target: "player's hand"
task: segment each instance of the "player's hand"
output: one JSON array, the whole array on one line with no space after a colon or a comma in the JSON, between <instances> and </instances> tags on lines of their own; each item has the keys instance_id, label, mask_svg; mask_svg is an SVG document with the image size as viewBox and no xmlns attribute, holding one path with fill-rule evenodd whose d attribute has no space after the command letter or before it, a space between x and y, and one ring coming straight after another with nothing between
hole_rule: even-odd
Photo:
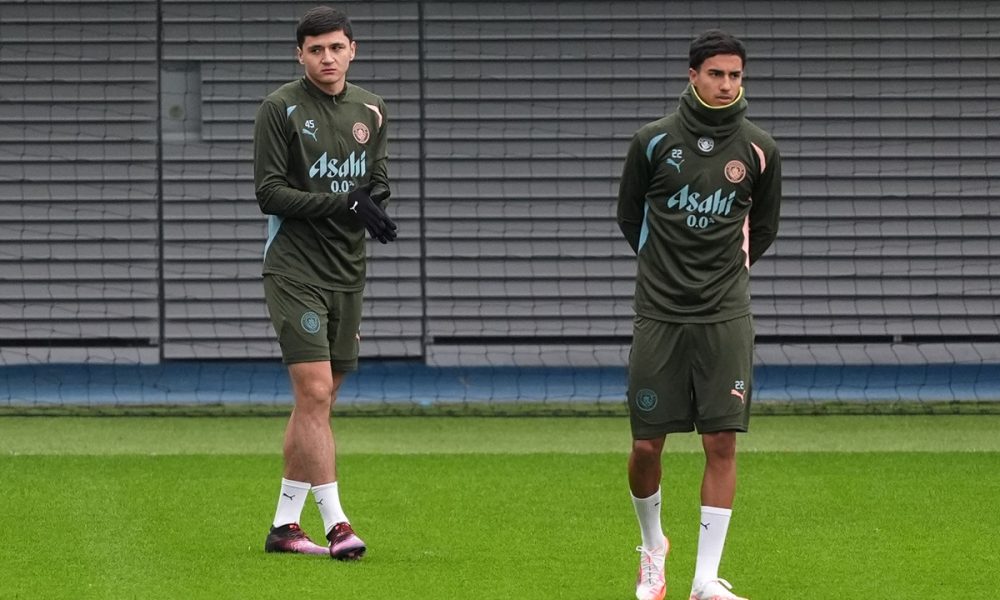
<instances>
[{"instance_id":1,"label":"player's hand","mask_svg":"<svg viewBox=\"0 0 1000 600\"><path fill-rule=\"evenodd\" d=\"M358 216L373 239L377 240L384 244L396 239L397 226L386 214L379 205L374 202L370 196L371 184L369 183L350 192L347 199L349 209Z\"/></svg>"}]
</instances>

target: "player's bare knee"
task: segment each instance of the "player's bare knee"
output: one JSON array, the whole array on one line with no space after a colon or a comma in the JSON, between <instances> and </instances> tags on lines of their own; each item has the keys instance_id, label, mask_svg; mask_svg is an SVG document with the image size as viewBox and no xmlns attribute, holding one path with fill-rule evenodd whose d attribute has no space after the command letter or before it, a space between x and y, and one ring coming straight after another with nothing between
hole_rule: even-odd
<instances>
[{"instance_id":1,"label":"player's bare knee","mask_svg":"<svg viewBox=\"0 0 1000 600\"><path fill-rule=\"evenodd\" d=\"M654 439L644 440L633 440L632 451L633 456L636 462L647 464L658 464L662 452L663 440Z\"/></svg>"},{"instance_id":2,"label":"player's bare knee","mask_svg":"<svg viewBox=\"0 0 1000 600\"><path fill-rule=\"evenodd\" d=\"M703 446L707 461L715 463L722 463L735 460L736 448L736 437L734 432L723 432L703 434Z\"/></svg>"},{"instance_id":3,"label":"player's bare knee","mask_svg":"<svg viewBox=\"0 0 1000 600\"><path fill-rule=\"evenodd\" d=\"M335 391L331 382L327 381L317 381L298 386L295 392L295 400L296 408L303 410L328 410L332 403L333 396Z\"/></svg>"}]
</instances>

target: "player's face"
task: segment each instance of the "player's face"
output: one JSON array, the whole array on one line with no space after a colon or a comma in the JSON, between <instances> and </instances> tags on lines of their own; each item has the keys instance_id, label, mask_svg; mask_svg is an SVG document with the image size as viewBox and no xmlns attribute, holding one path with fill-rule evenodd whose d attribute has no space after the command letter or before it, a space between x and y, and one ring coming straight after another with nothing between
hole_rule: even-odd
<instances>
[{"instance_id":1,"label":"player's face","mask_svg":"<svg viewBox=\"0 0 1000 600\"><path fill-rule=\"evenodd\" d=\"M298 60L304 67L306 76L321 89L333 95L340 93L344 87L349 66L355 55L356 44L347 38L343 31L337 30L317 36L306 36L301 47L297 49Z\"/></svg>"},{"instance_id":2,"label":"player's face","mask_svg":"<svg viewBox=\"0 0 1000 600\"><path fill-rule=\"evenodd\" d=\"M726 54L712 56L704 61L698 70L689 69L689 80L702 100L710 106L723 106L731 103L738 97L742 85L743 69L743 62L739 55Z\"/></svg>"}]
</instances>

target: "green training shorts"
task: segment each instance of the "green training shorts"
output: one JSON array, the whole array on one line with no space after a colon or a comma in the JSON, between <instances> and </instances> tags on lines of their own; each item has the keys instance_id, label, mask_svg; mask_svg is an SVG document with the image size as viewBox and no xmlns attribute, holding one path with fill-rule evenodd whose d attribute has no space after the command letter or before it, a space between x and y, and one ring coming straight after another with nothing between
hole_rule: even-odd
<instances>
[{"instance_id":1,"label":"green training shorts","mask_svg":"<svg viewBox=\"0 0 1000 600\"><path fill-rule=\"evenodd\" d=\"M747 431L751 400L754 331L752 317L747 316L720 323L674 323L658 321L638 316L634 317L634 336L629 358L628 401L633 439L654 439L670 433L697 430L700 434L727 431Z\"/></svg>"},{"instance_id":2,"label":"green training shorts","mask_svg":"<svg viewBox=\"0 0 1000 600\"><path fill-rule=\"evenodd\" d=\"M359 291L349 292L329 290L303 283L275 274L265 274L263 280L266 301L273 326L276 332L285 364L318 361L330 361L334 370L344 372L357 370L363 292Z\"/></svg>"}]
</instances>

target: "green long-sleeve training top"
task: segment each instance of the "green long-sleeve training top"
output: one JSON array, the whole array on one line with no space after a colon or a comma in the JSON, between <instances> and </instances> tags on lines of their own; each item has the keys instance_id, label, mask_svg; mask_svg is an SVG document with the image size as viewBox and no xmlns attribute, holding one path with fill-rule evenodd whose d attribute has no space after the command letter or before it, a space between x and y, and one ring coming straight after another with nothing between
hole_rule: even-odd
<instances>
[{"instance_id":1,"label":"green long-sleeve training top","mask_svg":"<svg viewBox=\"0 0 1000 600\"><path fill-rule=\"evenodd\" d=\"M675 112L640 128L630 144L619 188L617 221L638 260L634 304L635 314L652 319L671 322L720 322L750 314L749 268L766 250L777 236L781 196L781 160L773 138L745 118L747 106L742 89L738 100L724 107L708 107L688 85Z\"/></svg>"},{"instance_id":2,"label":"green long-sleeve training top","mask_svg":"<svg viewBox=\"0 0 1000 600\"><path fill-rule=\"evenodd\" d=\"M268 215L268 238L265 246L263 273L274 273L330 290L355 291L363 289L365 281L365 228L357 215L348 208L347 195L358 186L372 183L371 197L386 208L389 196L386 108L380 97L350 83L338 96L330 96L304 77L284 85L266 97L257 111L254 132L254 174L256 195L261 211Z\"/></svg>"}]
</instances>

